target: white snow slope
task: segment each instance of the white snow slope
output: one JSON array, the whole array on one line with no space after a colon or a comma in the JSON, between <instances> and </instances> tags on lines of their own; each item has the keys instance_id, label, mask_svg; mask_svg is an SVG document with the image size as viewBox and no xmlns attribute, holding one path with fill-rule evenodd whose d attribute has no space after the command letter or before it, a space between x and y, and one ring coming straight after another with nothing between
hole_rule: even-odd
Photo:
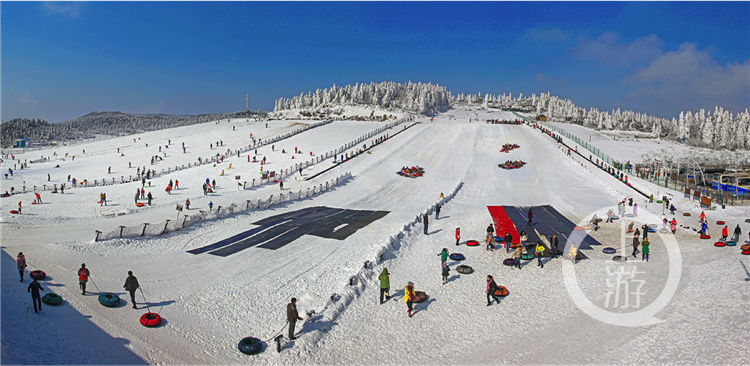
<instances>
[{"instance_id":1,"label":"white snow slope","mask_svg":"<svg viewBox=\"0 0 750 366\"><path fill-rule=\"evenodd\" d=\"M487 205L551 205L576 223L630 195L645 210L661 216L661 206L644 202L644 198L587 162L565 156L552 139L529 126L489 125L469 118L516 119L511 113L452 111L447 116L417 119L420 123L394 135L413 123L407 122L382 132L393 138L309 181L302 180L332 166L329 159L284 179L286 192L309 188L350 171L354 177L322 195L198 223L180 231L153 238L116 239L94 242L94 231L175 218L175 205L190 197L192 210L267 197L280 191L276 184L238 191L234 175L258 175L258 164L248 163L246 155L226 158L224 164L186 169L153 180L154 206L136 209L132 198L138 183L66 190L64 195L42 193L44 204L32 206L33 192L0 199L2 242L2 364L358 364L635 363L746 364L750 362L750 274L747 269L749 256L742 256L738 247L716 248L682 226L677 233L682 259L682 275L676 294L656 317L664 322L649 326L622 327L595 320L576 307L562 282L562 260L544 258L544 269L528 260L520 270L501 265L507 253L463 245L469 239L481 240L491 219ZM76 161L59 159L16 170L12 179L2 180L2 191L14 187L46 184L48 172L53 183L64 183L70 173L79 180L105 177L109 165L118 177L148 163L157 146L173 140L163 164L178 165L217 153L208 144L221 139L232 150L249 144L249 132L266 139L299 128L299 121L248 123L239 120L151 132L54 150L59 158L76 150ZM278 214L315 206L391 212L343 240L306 235L276 250L252 247L226 257L186 252L257 227L253 222ZM259 150L259 157L267 156L268 170L288 168L294 146L317 155L335 149L383 125L375 122L335 122L310 130ZM607 269L617 265L597 247L583 252L590 258L574 264L579 286L598 307L605 308ZM297 323L297 341L284 340L281 354L270 340L262 353L251 357L237 351L237 342L250 335L266 341L278 333L286 322L286 304L295 296L305 321ZM645 273L643 304L652 303L662 290L669 266L667 252L658 236L653 233L650 262L627 261ZM27 290L29 278L20 284L14 260L19 251L26 255L29 271L39 269L48 274L41 286L62 296L64 303L35 314ZM458 275L452 260L449 283L441 284L438 254L443 247L465 254L475 274ZM712 231L720 229L714 221L726 220L730 230L738 223L746 235L748 208L732 208L708 213ZM590 235L628 255L629 238L621 249L621 219ZM430 296L409 319L401 296L408 280ZM696 226L700 209L673 191L680 225ZM485 278L489 273L511 293L497 305L486 306ZM441 193L447 195L439 221L431 211L428 236L414 219L437 203ZM145 297L138 293L136 311L122 287L129 269L137 276ZM380 306L378 275L386 266L391 274L391 299ZM80 294L76 272L83 261L92 272L86 297ZM148 329L137 320L148 308L164 318L162 326ZM97 302L98 291L118 293L122 305L112 309ZM425 175L417 180L396 175L401 166L423 166ZM204 197L200 186L206 178L217 179L218 191ZM509 159L527 162L522 169L502 170L496 165ZM52 150L16 155L16 161L54 155ZM181 188L168 195L162 190L170 179L179 179ZM521 147L506 154L498 152L503 143L517 143ZM631 183L649 192L658 188L636 179ZM100 191L108 194L108 207L96 204ZM463 244L455 247L454 231L460 226ZM23 202L23 215L11 215L19 200ZM6 171L15 162L5 158L1 168ZM230 162L234 165L224 177L218 175ZM191 156L180 151L184 141ZM125 213L109 219L102 214ZM608 309L627 313L630 309Z\"/></svg>"}]
</instances>

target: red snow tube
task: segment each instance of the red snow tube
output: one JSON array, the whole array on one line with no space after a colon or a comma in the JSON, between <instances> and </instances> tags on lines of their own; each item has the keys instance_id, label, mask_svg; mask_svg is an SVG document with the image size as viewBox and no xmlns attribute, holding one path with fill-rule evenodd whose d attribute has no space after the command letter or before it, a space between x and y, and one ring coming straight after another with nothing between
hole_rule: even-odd
<instances>
[{"instance_id":1,"label":"red snow tube","mask_svg":"<svg viewBox=\"0 0 750 366\"><path fill-rule=\"evenodd\" d=\"M35 270L30 272L30 276L32 279L39 280L44 280L46 277L46 273L40 270Z\"/></svg>"},{"instance_id":2,"label":"red snow tube","mask_svg":"<svg viewBox=\"0 0 750 366\"><path fill-rule=\"evenodd\" d=\"M141 207L145 205L142 203L136 203L136 205L135 203L136 207Z\"/></svg>"},{"instance_id":3,"label":"red snow tube","mask_svg":"<svg viewBox=\"0 0 750 366\"><path fill-rule=\"evenodd\" d=\"M10 213L13 214L18 214L20 213L16 210L11 210Z\"/></svg>"},{"instance_id":4,"label":"red snow tube","mask_svg":"<svg viewBox=\"0 0 750 366\"><path fill-rule=\"evenodd\" d=\"M506 287L502 286L498 286L496 290L494 295L497 296L505 296L509 295L509 292Z\"/></svg>"},{"instance_id":5,"label":"red snow tube","mask_svg":"<svg viewBox=\"0 0 750 366\"><path fill-rule=\"evenodd\" d=\"M161 324L162 320L162 319L159 314L150 312L143 314L140 318L140 323L145 326L148 327L155 327Z\"/></svg>"},{"instance_id":6,"label":"red snow tube","mask_svg":"<svg viewBox=\"0 0 750 366\"><path fill-rule=\"evenodd\" d=\"M574 230L585 230L585 228L583 227L578 226L574 227Z\"/></svg>"},{"instance_id":7,"label":"red snow tube","mask_svg":"<svg viewBox=\"0 0 750 366\"><path fill-rule=\"evenodd\" d=\"M514 249L519 247L522 245L519 243L511 243L510 246L510 248Z\"/></svg>"},{"instance_id":8,"label":"red snow tube","mask_svg":"<svg viewBox=\"0 0 750 366\"><path fill-rule=\"evenodd\" d=\"M750 250L750 244L745 244L741 245L740 249L743 250Z\"/></svg>"},{"instance_id":9,"label":"red snow tube","mask_svg":"<svg viewBox=\"0 0 750 366\"><path fill-rule=\"evenodd\" d=\"M32 201L31 204L33 205L38 204L34 201Z\"/></svg>"},{"instance_id":10,"label":"red snow tube","mask_svg":"<svg viewBox=\"0 0 750 366\"><path fill-rule=\"evenodd\" d=\"M475 240L470 240L466 242L466 245L469 246L478 246L479 244L479 242Z\"/></svg>"},{"instance_id":11,"label":"red snow tube","mask_svg":"<svg viewBox=\"0 0 750 366\"><path fill-rule=\"evenodd\" d=\"M515 265L515 260L512 258L508 258L503 261L504 266L505 265L506 265L510 266Z\"/></svg>"},{"instance_id":12,"label":"red snow tube","mask_svg":"<svg viewBox=\"0 0 750 366\"><path fill-rule=\"evenodd\" d=\"M703 239L709 239L712 237L709 235L700 235L700 238Z\"/></svg>"},{"instance_id":13,"label":"red snow tube","mask_svg":"<svg viewBox=\"0 0 750 366\"><path fill-rule=\"evenodd\" d=\"M726 245L726 243L724 242L718 241L720 242L716 242L715 241L714 246L719 247L725 247Z\"/></svg>"},{"instance_id":14,"label":"red snow tube","mask_svg":"<svg viewBox=\"0 0 750 366\"><path fill-rule=\"evenodd\" d=\"M691 216L691 214L686 212L687 213L683 213L683 216Z\"/></svg>"},{"instance_id":15,"label":"red snow tube","mask_svg":"<svg viewBox=\"0 0 750 366\"><path fill-rule=\"evenodd\" d=\"M750 255L750 250L743 250L741 253L744 255Z\"/></svg>"},{"instance_id":16,"label":"red snow tube","mask_svg":"<svg viewBox=\"0 0 750 366\"><path fill-rule=\"evenodd\" d=\"M717 221L716 224L719 225L725 225L725 222L723 221Z\"/></svg>"}]
</instances>

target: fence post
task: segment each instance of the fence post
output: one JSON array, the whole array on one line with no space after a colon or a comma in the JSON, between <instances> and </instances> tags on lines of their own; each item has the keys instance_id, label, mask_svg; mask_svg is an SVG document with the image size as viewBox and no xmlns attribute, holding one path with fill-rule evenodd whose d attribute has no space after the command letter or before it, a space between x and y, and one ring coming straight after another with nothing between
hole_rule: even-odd
<instances>
[{"instance_id":1,"label":"fence post","mask_svg":"<svg viewBox=\"0 0 750 366\"><path fill-rule=\"evenodd\" d=\"M144 236L145 235L145 231L148 224L149 223L144 223L143 226L144 224L141 236Z\"/></svg>"},{"instance_id":2,"label":"fence post","mask_svg":"<svg viewBox=\"0 0 750 366\"><path fill-rule=\"evenodd\" d=\"M102 233L101 231L97 230L95 230L96 235L95 236L95 242L99 241L98 240L99 235Z\"/></svg>"},{"instance_id":3,"label":"fence post","mask_svg":"<svg viewBox=\"0 0 750 366\"><path fill-rule=\"evenodd\" d=\"M159 235L162 235L166 230L168 224L170 220L168 218L165 223L164 227L162 231Z\"/></svg>"},{"instance_id":4,"label":"fence post","mask_svg":"<svg viewBox=\"0 0 750 366\"><path fill-rule=\"evenodd\" d=\"M184 228L185 226L186 219L187 219L189 215L184 215L183 218L183 222L181 226L181 228Z\"/></svg>"},{"instance_id":5,"label":"fence post","mask_svg":"<svg viewBox=\"0 0 750 366\"><path fill-rule=\"evenodd\" d=\"M124 230L125 226L120 226L120 232L119 237L122 238L123 228Z\"/></svg>"}]
</instances>

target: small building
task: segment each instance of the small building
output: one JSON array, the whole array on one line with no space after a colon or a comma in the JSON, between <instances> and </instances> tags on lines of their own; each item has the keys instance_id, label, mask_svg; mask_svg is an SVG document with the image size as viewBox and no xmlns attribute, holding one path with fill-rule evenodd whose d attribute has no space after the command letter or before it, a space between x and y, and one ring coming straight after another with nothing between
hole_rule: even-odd
<instances>
[{"instance_id":1,"label":"small building","mask_svg":"<svg viewBox=\"0 0 750 366\"><path fill-rule=\"evenodd\" d=\"M30 147L31 143L31 139L29 138L19 138L21 139L16 139L14 143L14 147L22 147L20 148L26 147Z\"/></svg>"},{"instance_id":2,"label":"small building","mask_svg":"<svg viewBox=\"0 0 750 366\"><path fill-rule=\"evenodd\" d=\"M545 115L540 115L536 117L536 120L539 121L545 121L546 123L546 119L547 120Z\"/></svg>"}]
</instances>

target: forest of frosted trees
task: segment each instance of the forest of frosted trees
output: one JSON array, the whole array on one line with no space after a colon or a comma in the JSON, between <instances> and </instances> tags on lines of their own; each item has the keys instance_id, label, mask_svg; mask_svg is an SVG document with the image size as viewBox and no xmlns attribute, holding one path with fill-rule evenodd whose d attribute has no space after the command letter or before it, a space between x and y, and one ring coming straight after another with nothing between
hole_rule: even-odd
<instances>
[{"instance_id":1,"label":"forest of frosted trees","mask_svg":"<svg viewBox=\"0 0 750 366\"><path fill-rule=\"evenodd\" d=\"M10 146L16 138L30 138L35 141L63 141L73 139L91 137L98 134L105 135L123 135L182 126L228 118L265 118L266 112L244 111L240 112L221 114L184 115L156 114L139 114L116 112L92 112L69 121L58 123L50 123L41 119L30 119L20 118L1 123L2 146Z\"/></svg>"},{"instance_id":2,"label":"forest of frosted trees","mask_svg":"<svg viewBox=\"0 0 750 366\"><path fill-rule=\"evenodd\" d=\"M329 106L354 105L372 106L388 109L398 109L419 114L431 114L452 108L487 109L504 109L547 116L548 121L579 124L598 130L638 131L649 133L655 136L684 142L689 145L716 149L743 150L750 149L750 114L747 109L736 114L718 107L713 112L702 109L695 113L682 112L678 118L665 119L627 110L600 111L595 108L587 109L578 107L570 99L562 99L544 92L540 95L523 96L480 94L459 94L455 97L444 87L427 83L410 83L383 82L377 83L348 85L343 87L337 86L289 98L277 99L274 111L314 109Z\"/></svg>"}]
</instances>

